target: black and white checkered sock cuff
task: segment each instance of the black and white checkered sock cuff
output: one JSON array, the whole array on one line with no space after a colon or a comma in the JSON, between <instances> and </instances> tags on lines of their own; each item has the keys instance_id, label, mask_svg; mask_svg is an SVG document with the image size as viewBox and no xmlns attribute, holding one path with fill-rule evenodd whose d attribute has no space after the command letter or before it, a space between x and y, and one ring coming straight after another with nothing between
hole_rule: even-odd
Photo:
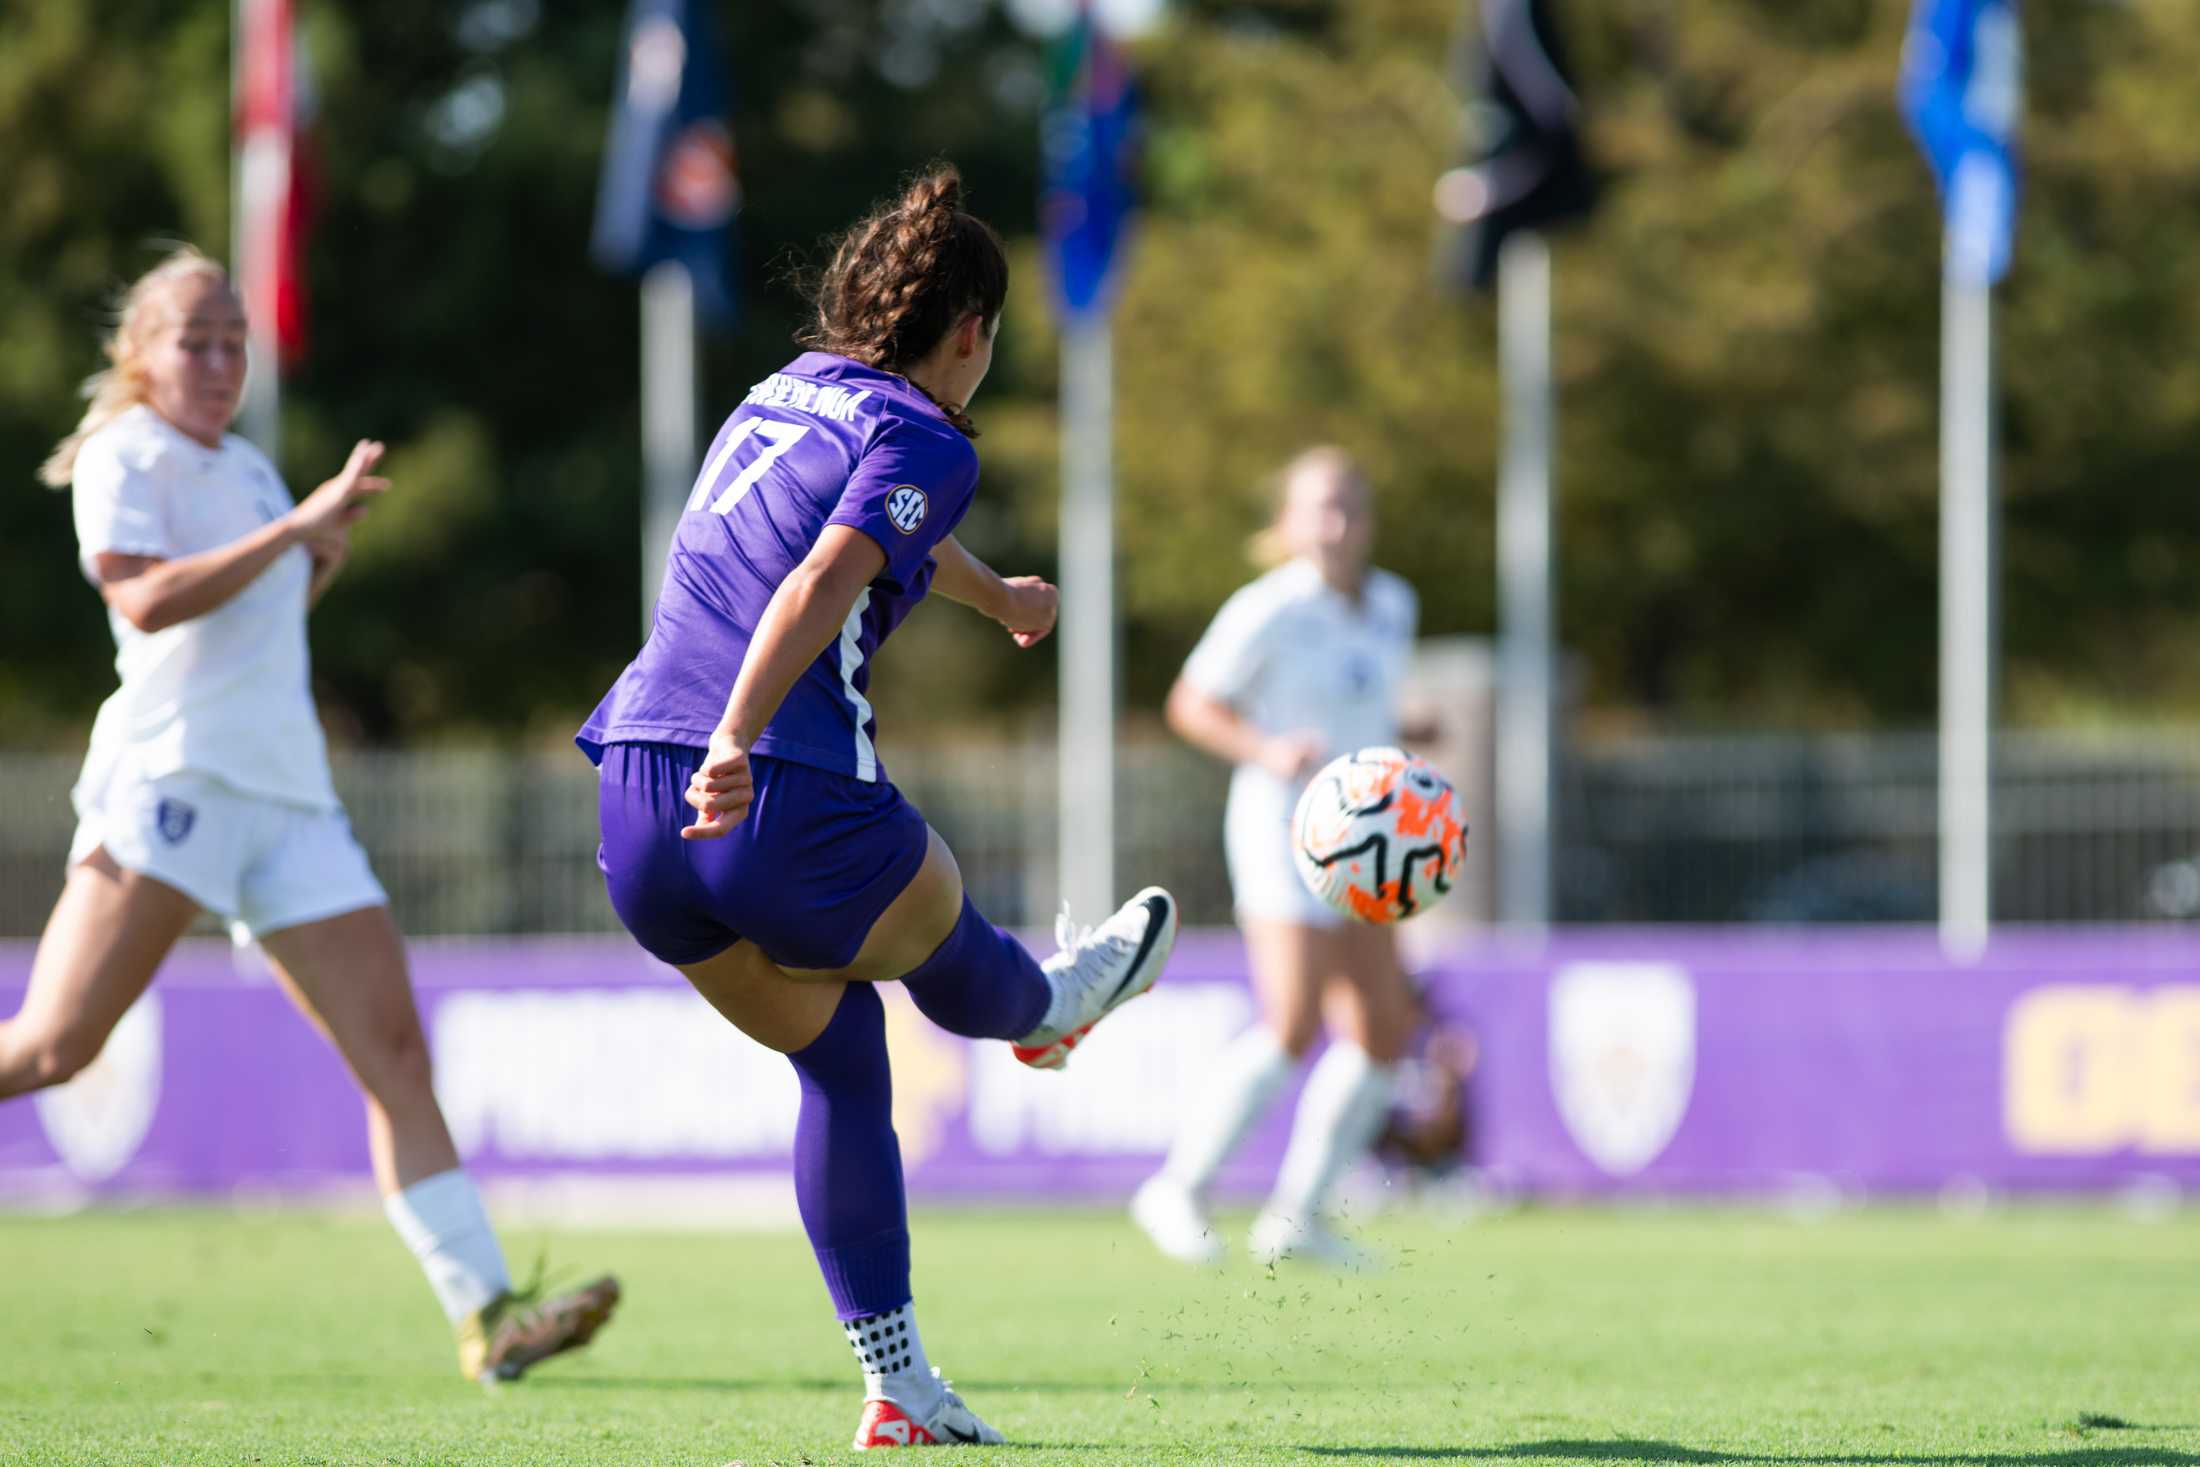
<instances>
[{"instance_id":1,"label":"black and white checkered sock cuff","mask_svg":"<svg viewBox=\"0 0 2200 1467\"><path fill-rule=\"evenodd\" d=\"M914 1330L912 1305L904 1305L892 1311L847 1322L842 1326L860 1364L867 1373L890 1374L909 1369L914 1357Z\"/></svg>"}]
</instances>

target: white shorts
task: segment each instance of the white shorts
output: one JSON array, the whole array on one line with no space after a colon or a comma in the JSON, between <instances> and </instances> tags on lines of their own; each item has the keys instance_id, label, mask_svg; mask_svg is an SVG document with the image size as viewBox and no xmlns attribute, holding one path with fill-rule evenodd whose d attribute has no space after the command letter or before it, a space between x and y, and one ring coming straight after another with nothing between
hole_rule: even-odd
<instances>
[{"instance_id":1,"label":"white shorts","mask_svg":"<svg viewBox=\"0 0 2200 1467\"><path fill-rule=\"evenodd\" d=\"M230 921L233 938L241 944L287 928L388 902L341 809L320 810L246 794L210 777L185 771L146 781L123 770L107 781L92 807L79 806L80 821L68 855L71 868L102 846L117 864L176 888L205 908Z\"/></svg>"},{"instance_id":2,"label":"white shorts","mask_svg":"<svg viewBox=\"0 0 2200 1467\"><path fill-rule=\"evenodd\" d=\"M1293 860L1291 822L1300 789L1257 770L1241 769L1232 779L1225 814L1225 853L1237 918L1281 921L1322 928L1342 927L1348 919L1317 897L1300 877Z\"/></svg>"}]
</instances>

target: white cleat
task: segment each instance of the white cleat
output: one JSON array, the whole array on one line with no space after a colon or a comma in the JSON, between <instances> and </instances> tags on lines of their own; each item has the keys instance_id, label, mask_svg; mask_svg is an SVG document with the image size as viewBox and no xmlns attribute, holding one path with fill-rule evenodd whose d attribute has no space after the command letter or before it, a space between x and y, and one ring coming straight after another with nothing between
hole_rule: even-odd
<instances>
[{"instance_id":1,"label":"white cleat","mask_svg":"<svg viewBox=\"0 0 2200 1467\"><path fill-rule=\"evenodd\" d=\"M1130 1216L1164 1255L1186 1264L1209 1267L1222 1263L1225 1251L1222 1238L1195 1193L1165 1175L1156 1174L1140 1186L1130 1202Z\"/></svg>"},{"instance_id":2,"label":"white cleat","mask_svg":"<svg viewBox=\"0 0 2200 1467\"><path fill-rule=\"evenodd\" d=\"M1172 895L1157 886L1144 889L1098 927L1078 930L1065 912L1057 921L1056 937L1060 950L1041 965L1057 995L1049 1016L1053 1021L1011 1045L1017 1060L1039 1069L1062 1069L1070 1053L1101 1018L1151 988L1165 966L1178 930L1178 907Z\"/></svg>"},{"instance_id":3,"label":"white cleat","mask_svg":"<svg viewBox=\"0 0 2200 1467\"><path fill-rule=\"evenodd\" d=\"M932 1373L940 1388L937 1400L929 1410L912 1412L893 1400L867 1399L852 1446L857 1450L916 1446L997 1445L1005 1443L1003 1434L974 1414L935 1367Z\"/></svg>"},{"instance_id":4,"label":"white cleat","mask_svg":"<svg viewBox=\"0 0 2200 1467\"><path fill-rule=\"evenodd\" d=\"M1303 1219L1264 1209L1254 1222L1249 1239L1250 1251L1258 1261L1271 1265L1289 1259L1310 1262L1338 1270L1356 1272L1372 1271L1380 1265L1375 1254L1337 1233L1319 1218Z\"/></svg>"}]
</instances>

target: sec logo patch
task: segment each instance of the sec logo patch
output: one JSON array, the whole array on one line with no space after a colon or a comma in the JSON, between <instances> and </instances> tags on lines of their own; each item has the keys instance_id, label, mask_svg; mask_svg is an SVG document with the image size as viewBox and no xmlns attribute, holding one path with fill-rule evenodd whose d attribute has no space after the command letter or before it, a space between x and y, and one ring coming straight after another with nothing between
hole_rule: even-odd
<instances>
[{"instance_id":1,"label":"sec logo patch","mask_svg":"<svg viewBox=\"0 0 2200 1467\"><path fill-rule=\"evenodd\" d=\"M905 484L893 487L886 499L886 514L899 531L905 534L914 533L924 522L928 509L927 494L916 486Z\"/></svg>"}]
</instances>

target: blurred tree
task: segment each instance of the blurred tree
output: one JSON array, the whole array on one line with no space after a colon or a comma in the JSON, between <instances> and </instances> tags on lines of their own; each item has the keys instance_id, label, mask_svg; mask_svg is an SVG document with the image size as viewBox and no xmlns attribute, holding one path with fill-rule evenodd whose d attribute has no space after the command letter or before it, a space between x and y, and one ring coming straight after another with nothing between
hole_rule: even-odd
<instances>
[{"instance_id":1,"label":"blurred tree","mask_svg":"<svg viewBox=\"0 0 2200 1467\"><path fill-rule=\"evenodd\" d=\"M303 5L314 63L325 196L310 263L314 355L286 387L282 466L300 494L334 469L354 436L387 438L397 491L360 530L345 581L315 614L315 657L325 713L369 739L540 734L574 722L634 650L638 455L636 289L590 269L585 249L623 14L618 5L539 5L536 0L394 0L368 7ZM103 617L74 569L67 499L38 490L31 471L77 415L72 387L99 364L95 342L116 289L156 258L153 241L182 237L226 253L228 20L226 0L11 10L0 50L0 144L12 204L0 219L0 300L11 326L0 352L0 463L16 487L0 499L0 612L16 631L0 664L0 741L68 738L113 682ZM1038 56L1002 17L977 4L775 0L728 16L744 186L744 316L736 332L706 342L706 416L714 422L754 380L786 360L801 306L788 278L821 239L930 156L959 160L981 205L1013 234L1031 230Z\"/></svg>"},{"instance_id":2,"label":"blurred tree","mask_svg":"<svg viewBox=\"0 0 2200 1467\"><path fill-rule=\"evenodd\" d=\"M1890 102L1908 4L1884 0L1615 0L1563 7L1590 110L1592 154L1615 175L1605 209L1557 250L1563 638L1585 661L1593 710L1702 725L1922 723L1936 708L1938 213L1931 183ZM1384 495L1381 558L1417 581L1430 632L1490 630L1496 403L1490 303L1439 297L1426 267L1430 182L1454 158L1460 112L1438 69L1459 8L1442 0L1362 0L1354 5L1272 7L1316 26L1240 6L1193 6L1149 60L1157 118L1150 213L1121 328L1125 556L1136 635L1133 689L1153 699L1235 564L1234 541L1261 514L1261 476L1311 437L1335 437L1366 457ZM2027 7L2032 90L2024 232L2003 313L2007 436L2006 643L2012 715L2030 721L2200 712L2188 567L2200 552L2200 373L2186 348L2200 322L2200 250L2179 236L2200 180L2200 35L2179 0Z\"/></svg>"},{"instance_id":3,"label":"blurred tree","mask_svg":"<svg viewBox=\"0 0 2200 1467\"><path fill-rule=\"evenodd\" d=\"M1609 0L1564 9L1608 188L1603 212L1558 247L1563 629L1599 713L1702 725L1920 723L1934 708L1939 219L1930 181L1892 109L1902 0ZM288 390L284 467L302 492L367 432L390 439L399 492L360 532L354 569L315 617L323 706L370 738L547 736L571 725L633 650L637 455L634 290L589 270L585 247L621 7L518 0L391 0L374 7L309 6L328 193L312 263L315 356ZM1455 0L1185 0L1142 50L1151 116L1149 193L1118 321L1120 469L1129 703L1149 711L1220 596L1250 573L1241 548L1266 511L1264 478L1300 444L1329 437L1365 456L1383 498L1381 558L1420 585L1430 633L1490 630L1495 390L1490 306L1439 294L1430 267L1430 183L1456 156L1462 112L1443 75ZM2032 721L2197 713L2200 418L2200 255L2184 223L2200 185L2200 40L2184 0L2028 6L2032 69L2023 232L2003 317L2007 413L2006 640L2012 712ZM227 5L217 0L14 7L1 40L0 461L17 488L0 496L1 742L67 739L112 681L101 614L74 572L66 502L35 489L30 471L75 417L71 386L93 368L103 300L173 235L227 248ZM987 478L964 538L1014 571L1052 566L1055 340L1030 238L1041 56L984 0L766 0L726 11L743 179L744 323L708 346L708 418L784 359L801 307L787 277L821 238L928 156L953 156L1012 243L1017 270L999 364L977 406ZM991 629L946 609L915 618L880 671L879 700L895 730L984 719L1052 698L1052 648L1021 655Z\"/></svg>"}]
</instances>

